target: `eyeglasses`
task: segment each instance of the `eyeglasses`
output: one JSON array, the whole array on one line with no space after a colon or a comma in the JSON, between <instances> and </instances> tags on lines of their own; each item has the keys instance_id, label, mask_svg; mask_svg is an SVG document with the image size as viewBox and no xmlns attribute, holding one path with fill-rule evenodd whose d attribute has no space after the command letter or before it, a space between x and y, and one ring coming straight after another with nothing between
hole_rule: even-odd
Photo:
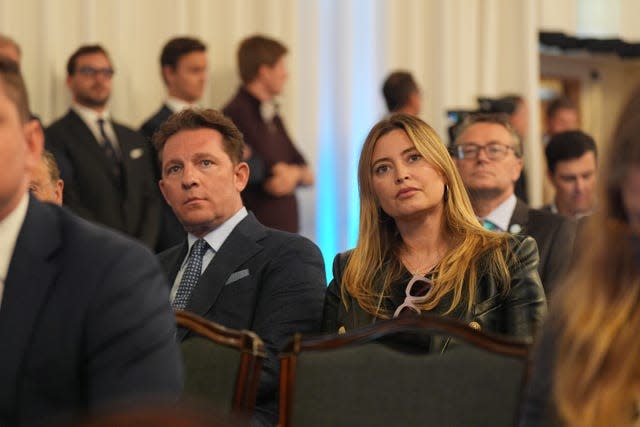
<instances>
[{"instance_id":1,"label":"eyeglasses","mask_svg":"<svg viewBox=\"0 0 640 427\"><path fill-rule=\"evenodd\" d=\"M454 155L459 159L476 159L481 151L484 150L487 156L491 160L500 160L505 157L509 150L513 150L515 155L519 155L519 150L514 146L496 143L491 143L483 146L471 143L469 144L462 144L454 146Z\"/></svg>"},{"instance_id":2,"label":"eyeglasses","mask_svg":"<svg viewBox=\"0 0 640 427\"><path fill-rule=\"evenodd\" d=\"M393 317L397 317L408 309L420 314L421 310L416 304L424 303L427 299L428 294L432 287L433 283L430 278L418 276L413 276L406 286L405 293L405 300L395 311Z\"/></svg>"},{"instance_id":3,"label":"eyeglasses","mask_svg":"<svg viewBox=\"0 0 640 427\"><path fill-rule=\"evenodd\" d=\"M99 74L102 74L106 78L111 78L114 74L114 69L109 67L101 68L96 68L89 66L81 66L76 71L85 76L90 77L95 77Z\"/></svg>"}]
</instances>

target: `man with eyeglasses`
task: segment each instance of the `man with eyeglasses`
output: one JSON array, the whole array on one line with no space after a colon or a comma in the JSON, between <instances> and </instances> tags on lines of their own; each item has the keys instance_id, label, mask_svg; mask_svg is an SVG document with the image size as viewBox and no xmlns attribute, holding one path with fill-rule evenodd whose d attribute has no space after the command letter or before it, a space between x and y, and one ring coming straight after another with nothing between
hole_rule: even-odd
<instances>
[{"instance_id":1,"label":"man with eyeglasses","mask_svg":"<svg viewBox=\"0 0 640 427\"><path fill-rule=\"evenodd\" d=\"M66 83L73 96L72 106L67 114L50 125L46 130L47 146L54 154L58 162L68 166L61 169L64 185L64 204L73 211L87 219L107 226L139 239L151 248L155 246L158 236L160 216L160 200L154 178L154 161L148 144L138 132L112 120L107 105L111 92L114 70L106 50L101 45L85 45L77 49L68 60Z\"/></svg>"},{"instance_id":2,"label":"man with eyeglasses","mask_svg":"<svg viewBox=\"0 0 640 427\"><path fill-rule=\"evenodd\" d=\"M572 220L550 213L531 208L515 196L514 186L522 170L522 150L518 135L504 114L479 114L468 117L459 129L451 151L463 181L468 191L474 211L485 228L498 231L531 235L537 242L540 255L539 273L547 294L553 289L555 283L566 270L571 260L575 230L575 224Z\"/></svg>"}]
</instances>

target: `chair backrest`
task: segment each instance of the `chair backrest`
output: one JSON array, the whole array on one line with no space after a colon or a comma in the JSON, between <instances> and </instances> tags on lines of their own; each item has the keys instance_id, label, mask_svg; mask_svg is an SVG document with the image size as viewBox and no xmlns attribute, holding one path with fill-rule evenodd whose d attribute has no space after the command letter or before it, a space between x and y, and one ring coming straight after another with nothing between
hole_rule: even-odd
<instances>
[{"instance_id":1,"label":"chair backrest","mask_svg":"<svg viewBox=\"0 0 640 427\"><path fill-rule=\"evenodd\" d=\"M516 424L521 395L527 374L528 344L476 331L462 323L441 317L417 316L385 321L341 335L330 335L311 337L295 336L281 354L280 401L280 427L299 426L345 426L350 425L383 426L512 426ZM446 351L439 353L429 352L429 343L436 338L452 338Z\"/></svg>"},{"instance_id":2,"label":"chair backrest","mask_svg":"<svg viewBox=\"0 0 640 427\"><path fill-rule=\"evenodd\" d=\"M185 370L185 380L184 397L206 403L216 408L240 414L250 415L255 404L260 372L265 355L263 342L254 332L227 328L186 311L176 311L177 325L186 329L190 332L181 344Z\"/></svg>"}]
</instances>

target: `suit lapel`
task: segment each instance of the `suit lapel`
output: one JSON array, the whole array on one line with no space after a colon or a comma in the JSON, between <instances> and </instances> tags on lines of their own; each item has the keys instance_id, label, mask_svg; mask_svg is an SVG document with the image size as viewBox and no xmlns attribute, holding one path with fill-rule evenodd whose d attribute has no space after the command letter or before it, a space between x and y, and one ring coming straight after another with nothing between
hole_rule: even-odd
<instances>
[{"instance_id":1,"label":"suit lapel","mask_svg":"<svg viewBox=\"0 0 640 427\"><path fill-rule=\"evenodd\" d=\"M514 234L520 234L518 233L526 234L528 226L529 218L529 213L530 207L519 199L518 199L510 221L509 226L509 233L513 230ZM520 229L516 232L515 230L516 226Z\"/></svg>"},{"instance_id":2,"label":"suit lapel","mask_svg":"<svg viewBox=\"0 0 640 427\"><path fill-rule=\"evenodd\" d=\"M208 312L215 303L229 276L248 260L261 250L262 246L257 242L265 233L264 228L256 219L251 213L240 222L227 238L201 277L186 309L202 316Z\"/></svg>"},{"instance_id":3,"label":"suit lapel","mask_svg":"<svg viewBox=\"0 0 640 427\"><path fill-rule=\"evenodd\" d=\"M10 263L0 308L0 340L2 347L0 369L0 377L4 385L0 387L0 402L11 402L16 398L17 384L32 334L36 328L38 317L50 291L54 286L57 268L54 256L62 241L62 232L57 214L59 209L40 204L34 198L30 198L28 211L18 237Z\"/></svg>"}]
</instances>

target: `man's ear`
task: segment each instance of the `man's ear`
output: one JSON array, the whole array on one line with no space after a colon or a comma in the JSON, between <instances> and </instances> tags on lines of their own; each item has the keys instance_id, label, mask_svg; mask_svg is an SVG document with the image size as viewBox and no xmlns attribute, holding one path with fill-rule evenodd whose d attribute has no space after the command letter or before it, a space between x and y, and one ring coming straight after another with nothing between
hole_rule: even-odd
<instances>
[{"instance_id":1,"label":"man's ear","mask_svg":"<svg viewBox=\"0 0 640 427\"><path fill-rule=\"evenodd\" d=\"M249 179L250 170L249 165L245 162L239 162L235 167L234 173L236 180L236 190L239 192L243 191L247 184Z\"/></svg>"},{"instance_id":2,"label":"man's ear","mask_svg":"<svg viewBox=\"0 0 640 427\"><path fill-rule=\"evenodd\" d=\"M44 131L39 121L35 119L32 119L23 125L23 129L27 146L27 165L30 171L35 168L41 156L44 148Z\"/></svg>"},{"instance_id":3,"label":"man's ear","mask_svg":"<svg viewBox=\"0 0 640 427\"><path fill-rule=\"evenodd\" d=\"M161 75L163 80L166 86L167 84L167 87L172 80L174 74L174 69L169 65L163 65L161 69Z\"/></svg>"}]
</instances>

